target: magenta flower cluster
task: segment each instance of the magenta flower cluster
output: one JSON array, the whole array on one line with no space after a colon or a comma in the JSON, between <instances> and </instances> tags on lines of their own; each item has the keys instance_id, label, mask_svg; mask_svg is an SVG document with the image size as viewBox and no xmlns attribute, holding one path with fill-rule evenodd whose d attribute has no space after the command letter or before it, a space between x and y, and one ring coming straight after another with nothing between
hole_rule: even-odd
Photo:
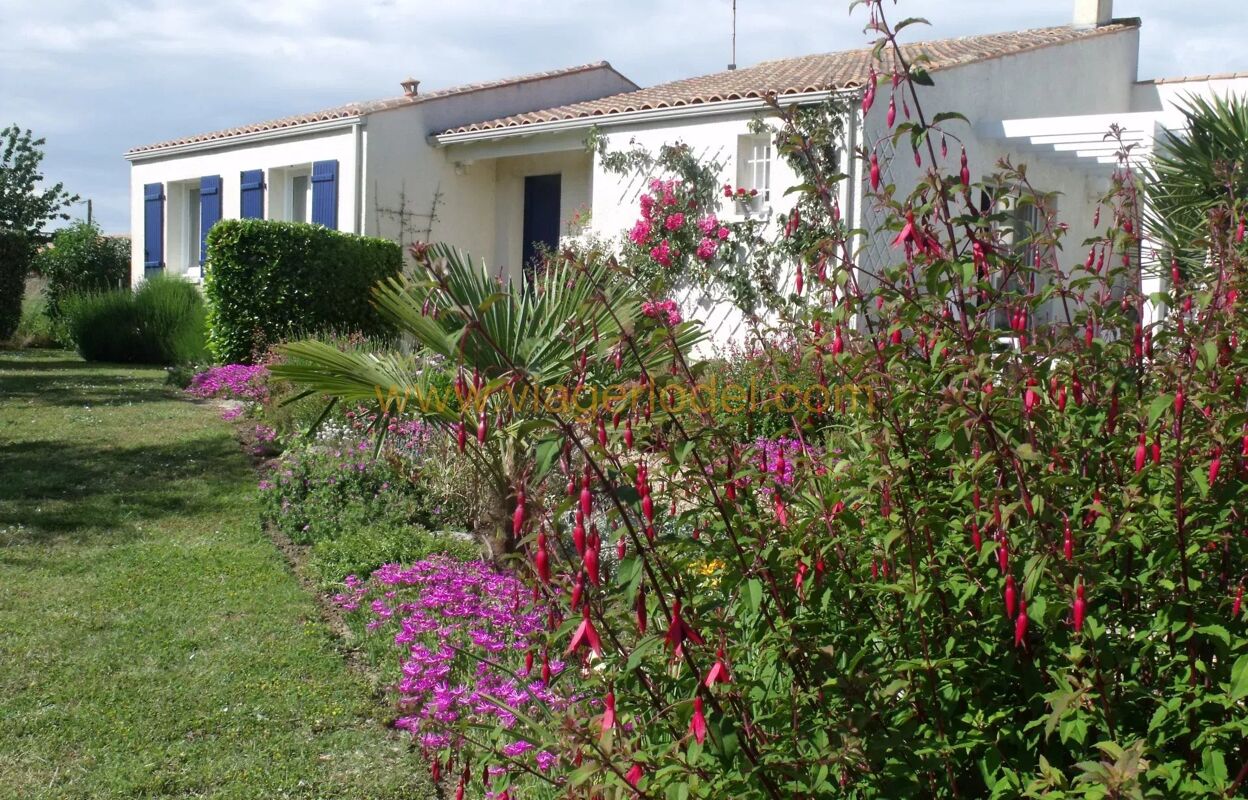
<instances>
[{"instance_id":1,"label":"magenta flower cluster","mask_svg":"<svg viewBox=\"0 0 1248 800\"><path fill-rule=\"evenodd\" d=\"M221 366L213 367L194 375L186 391L193 396L206 399L216 398L264 402L268 396L267 378L269 374L267 368L261 365L228 364Z\"/></svg>"},{"instance_id":2,"label":"magenta flower cluster","mask_svg":"<svg viewBox=\"0 0 1248 800\"><path fill-rule=\"evenodd\" d=\"M482 562L459 562L440 556L405 567L391 563L376 570L367 582L352 576L334 601L345 610L365 614L369 631L388 631L401 652L401 677L395 688L401 715L394 725L411 733L429 754L464 745L458 732L464 725L489 724L505 732L515 728L517 712L526 714L540 705L559 712L579 701L567 691L570 681L561 681L557 690L547 685L541 675L558 676L567 666L560 660L532 659L547 622L547 609L531 602L531 591L517 578ZM529 758L538 769L549 770L559 759L552 753L538 750L521 735L504 736L503 753L512 758Z\"/></svg>"},{"instance_id":3,"label":"magenta flower cluster","mask_svg":"<svg viewBox=\"0 0 1248 800\"><path fill-rule=\"evenodd\" d=\"M758 469L778 485L787 486L792 485L794 478L794 462L802 456L803 449L800 441L790 437L780 437L776 438L757 438L754 443Z\"/></svg>"},{"instance_id":4,"label":"magenta flower cluster","mask_svg":"<svg viewBox=\"0 0 1248 800\"><path fill-rule=\"evenodd\" d=\"M718 255L721 245L730 237L730 230L721 224L712 212L698 218L696 201L690 197L680 181L655 179L650 182L648 191L640 197L641 216L629 233L631 243L648 254L651 259L665 268L671 268L681 258L682 252L692 252L700 261L709 262Z\"/></svg>"},{"instance_id":5,"label":"magenta flower cluster","mask_svg":"<svg viewBox=\"0 0 1248 800\"><path fill-rule=\"evenodd\" d=\"M675 301L669 299L660 301L644 301L642 307L642 313L646 316L653 318L669 326L679 325L682 321L682 315Z\"/></svg>"}]
</instances>

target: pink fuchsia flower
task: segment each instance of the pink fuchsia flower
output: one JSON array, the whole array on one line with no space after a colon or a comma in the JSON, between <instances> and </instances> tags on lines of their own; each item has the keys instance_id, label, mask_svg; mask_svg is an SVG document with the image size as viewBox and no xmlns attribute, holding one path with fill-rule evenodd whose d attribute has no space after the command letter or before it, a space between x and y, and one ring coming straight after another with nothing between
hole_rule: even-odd
<instances>
[{"instance_id":1,"label":"pink fuchsia flower","mask_svg":"<svg viewBox=\"0 0 1248 800\"><path fill-rule=\"evenodd\" d=\"M697 248L696 253L697 257L704 261L708 261L714 257L716 253L718 245L716 241L704 237L700 242Z\"/></svg>"},{"instance_id":2,"label":"pink fuchsia flower","mask_svg":"<svg viewBox=\"0 0 1248 800\"><path fill-rule=\"evenodd\" d=\"M697 224L698 229L706 236L712 236L719 226L717 218L713 215L709 215L699 220Z\"/></svg>"},{"instance_id":3,"label":"pink fuchsia flower","mask_svg":"<svg viewBox=\"0 0 1248 800\"><path fill-rule=\"evenodd\" d=\"M640 246L646 242L650 235L652 230L652 226L648 219L640 219L635 225L630 232L629 237L634 244Z\"/></svg>"},{"instance_id":4,"label":"pink fuchsia flower","mask_svg":"<svg viewBox=\"0 0 1248 800\"><path fill-rule=\"evenodd\" d=\"M684 225L685 219L685 214L678 212L668 215L664 223L664 228L668 231L677 231Z\"/></svg>"},{"instance_id":5,"label":"pink fuchsia flower","mask_svg":"<svg viewBox=\"0 0 1248 800\"><path fill-rule=\"evenodd\" d=\"M650 256L657 262L665 267L670 267L674 256L674 252L668 240L664 239L655 247L650 252Z\"/></svg>"}]
</instances>

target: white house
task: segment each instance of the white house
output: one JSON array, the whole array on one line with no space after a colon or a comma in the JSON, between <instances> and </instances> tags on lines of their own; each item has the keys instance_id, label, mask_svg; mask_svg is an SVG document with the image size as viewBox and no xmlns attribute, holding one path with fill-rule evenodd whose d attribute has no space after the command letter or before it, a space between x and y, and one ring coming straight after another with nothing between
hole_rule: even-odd
<instances>
[{"instance_id":1,"label":"white house","mask_svg":"<svg viewBox=\"0 0 1248 800\"><path fill-rule=\"evenodd\" d=\"M859 97L873 64L870 48L784 59L639 89L605 63L541 76L405 97L131 150L135 277L155 267L193 275L202 231L217 218L261 211L276 219L306 218L348 230L404 239L394 213L400 193L414 206L408 210L427 215L437 195L436 219L417 232L459 246L514 274L535 242L550 243L569 232L572 219L587 210L591 233L615 237L634 223L640 182L608 172L585 143L594 128L615 150L636 143L655 151L661 143L681 141L724 164L723 182L758 189L761 199L751 212L773 217L788 210L794 177L766 139L750 133L749 122L770 110L764 98L774 95L782 104L819 102L836 93ZM1175 103L1186 94L1248 93L1248 74L1142 81L1137 74L1141 20L1112 18L1112 0L1077 0L1070 25L907 44L908 56L926 52L936 86L923 90L925 111L959 111L972 123L958 132L969 153L973 175L988 175L1003 156L1029 164L1029 179L1041 190L1060 192L1060 217L1073 226L1067 241L1078 244L1090 235L1094 205L1107 189L1115 146L1103 140L1111 124L1120 124L1145 158L1162 131L1181 125ZM885 179L905 188L920 175L909 150L890 160L884 101L866 115L850 113L844 155L865 145L889 165ZM855 227L872 228L871 211L863 201L865 177L856 161L845 158L859 172L841 186L840 206ZM722 341L731 338L739 322L727 308L705 306L703 315ZM862 258L884 258L882 242L871 242ZM316 187L335 180L336 201ZM1075 268L1085 254L1071 251L1063 256ZM685 302L698 303L696 287Z\"/></svg>"}]
</instances>

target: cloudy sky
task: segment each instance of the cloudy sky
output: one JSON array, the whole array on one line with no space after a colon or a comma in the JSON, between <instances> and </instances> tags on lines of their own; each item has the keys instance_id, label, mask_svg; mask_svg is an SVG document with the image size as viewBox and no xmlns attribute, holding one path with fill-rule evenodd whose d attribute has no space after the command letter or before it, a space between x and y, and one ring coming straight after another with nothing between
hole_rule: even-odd
<instances>
[{"instance_id":1,"label":"cloudy sky","mask_svg":"<svg viewBox=\"0 0 1248 800\"><path fill-rule=\"evenodd\" d=\"M731 0L455 0L439 3L417 0L0 0L0 126L15 122L48 138L45 174L95 202L96 216L109 233L129 230L126 148L167 138L399 93L398 81L411 74L427 89L606 59L640 85L721 70L730 58ZM1248 70L1246 0L1117 0L1114 15L1143 17L1141 77ZM738 62L744 66L768 58L852 48L864 44L862 13L850 17L847 0L738 0ZM924 39L1068 23L1074 0L900 0L895 16L927 16L933 24Z\"/></svg>"}]
</instances>

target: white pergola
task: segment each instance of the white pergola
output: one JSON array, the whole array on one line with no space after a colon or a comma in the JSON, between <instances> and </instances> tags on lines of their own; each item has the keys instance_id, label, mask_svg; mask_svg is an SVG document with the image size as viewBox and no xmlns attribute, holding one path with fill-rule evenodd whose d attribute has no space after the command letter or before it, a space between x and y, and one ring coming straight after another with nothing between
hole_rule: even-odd
<instances>
[{"instance_id":1,"label":"white pergola","mask_svg":"<svg viewBox=\"0 0 1248 800\"><path fill-rule=\"evenodd\" d=\"M1119 164L1121 150L1129 149L1128 163L1133 166L1147 162L1163 130L1181 127L1181 120L1168 120L1161 112L1126 112L1113 114L999 120L978 124L977 133L983 138L998 141L1021 153L1109 175ZM1117 138L1110 133L1116 128L1120 131Z\"/></svg>"},{"instance_id":2,"label":"white pergola","mask_svg":"<svg viewBox=\"0 0 1248 800\"><path fill-rule=\"evenodd\" d=\"M1125 150L1126 165L1132 169L1147 165L1164 131L1184 129L1183 118L1158 112L1125 112L1113 114L1000 120L978 124L977 132L981 138L995 141L1022 155L1071 167L1107 178L1122 165ZM1162 272L1153 265L1154 269L1145 268L1142 288L1146 295L1163 290ZM1145 322L1153 322L1165 315L1165 309L1146 301Z\"/></svg>"}]
</instances>

